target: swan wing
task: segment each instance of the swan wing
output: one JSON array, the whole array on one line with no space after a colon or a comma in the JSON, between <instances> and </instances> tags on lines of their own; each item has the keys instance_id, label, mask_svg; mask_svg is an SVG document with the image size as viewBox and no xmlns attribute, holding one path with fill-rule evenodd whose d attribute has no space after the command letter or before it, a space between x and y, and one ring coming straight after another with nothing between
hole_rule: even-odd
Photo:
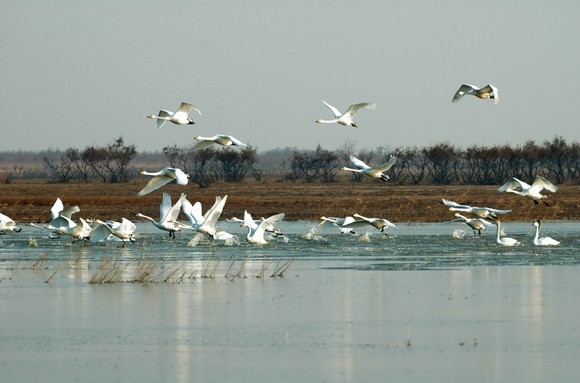
<instances>
[{"instance_id":1,"label":"swan wing","mask_svg":"<svg viewBox=\"0 0 580 383\"><path fill-rule=\"evenodd\" d=\"M491 208L485 207L486 208L482 208L492 213L499 214L506 214L512 211L513 210L503 210Z\"/></svg>"},{"instance_id":2,"label":"swan wing","mask_svg":"<svg viewBox=\"0 0 580 383\"><path fill-rule=\"evenodd\" d=\"M169 193L164 192L162 197L162 201L160 205L160 221L164 221L168 213L172 206L172 203L171 198Z\"/></svg>"},{"instance_id":3,"label":"swan wing","mask_svg":"<svg viewBox=\"0 0 580 383\"><path fill-rule=\"evenodd\" d=\"M178 216L181 209L182 199L180 198L167 212L166 216L160 221L165 222L172 222L177 221Z\"/></svg>"},{"instance_id":4,"label":"swan wing","mask_svg":"<svg viewBox=\"0 0 580 383\"><path fill-rule=\"evenodd\" d=\"M329 104L323 100L321 101L331 110L334 115L334 116L338 118L342 116L342 113L335 107Z\"/></svg>"},{"instance_id":5,"label":"swan wing","mask_svg":"<svg viewBox=\"0 0 580 383\"><path fill-rule=\"evenodd\" d=\"M536 176L532 185L533 188L537 188L540 190L545 189L552 192L556 192L559 188L557 186L553 184L545 178L541 176Z\"/></svg>"},{"instance_id":6,"label":"swan wing","mask_svg":"<svg viewBox=\"0 0 580 383\"><path fill-rule=\"evenodd\" d=\"M7 226L11 226L15 225L15 223L12 219L5 215L1 213L0 214L0 226L4 225Z\"/></svg>"},{"instance_id":7,"label":"swan wing","mask_svg":"<svg viewBox=\"0 0 580 383\"><path fill-rule=\"evenodd\" d=\"M158 114L158 117L163 117L161 118L156 119L156 128L158 129L164 126L167 121L166 118L172 117L174 113L170 111L164 110L160 110Z\"/></svg>"},{"instance_id":8,"label":"swan wing","mask_svg":"<svg viewBox=\"0 0 580 383\"><path fill-rule=\"evenodd\" d=\"M60 211L59 215L64 216L68 218L71 218L72 215L80 211L80 208L76 205L74 206L65 208Z\"/></svg>"},{"instance_id":9,"label":"swan wing","mask_svg":"<svg viewBox=\"0 0 580 383\"><path fill-rule=\"evenodd\" d=\"M57 218L60 214L60 213L64 208L64 206L60 198L57 198L50 210L51 215L51 219L53 219Z\"/></svg>"},{"instance_id":10,"label":"swan wing","mask_svg":"<svg viewBox=\"0 0 580 383\"><path fill-rule=\"evenodd\" d=\"M232 143L233 147L234 146L246 147L247 145L236 138L232 136L228 135L229 136L223 136L228 138Z\"/></svg>"},{"instance_id":11,"label":"swan wing","mask_svg":"<svg viewBox=\"0 0 580 383\"><path fill-rule=\"evenodd\" d=\"M388 170L396 163L397 159L397 157L393 155L391 155L389 161L385 163L378 165L372 167L372 169L380 172L384 172Z\"/></svg>"},{"instance_id":12,"label":"swan wing","mask_svg":"<svg viewBox=\"0 0 580 383\"><path fill-rule=\"evenodd\" d=\"M373 109L377 108L375 103L366 102L364 103L360 103L351 105L344 114L345 116L349 116L354 117L360 108L361 109Z\"/></svg>"},{"instance_id":13,"label":"swan wing","mask_svg":"<svg viewBox=\"0 0 580 383\"><path fill-rule=\"evenodd\" d=\"M480 92L488 93L491 95L493 95L494 100L494 104L498 104L499 100L499 98L498 89L494 86L490 84L489 84L484 87L480 89Z\"/></svg>"},{"instance_id":14,"label":"swan wing","mask_svg":"<svg viewBox=\"0 0 580 383\"><path fill-rule=\"evenodd\" d=\"M465 94L470 94L474 92L479 90L479 88L472 85L466 84L462 84L458 90L456 92L452 100L453 103L457 103Z\"/></svg>"},{"instance_id":15,"label":"swan wing","mask_svg":"<svg viewBox=\"0 0 580 383\"><path fill-rule=\"evenodd\" d=\"M350 161L352 162L355 167L361 170L368 169L372 168L363 161L352 155L350 157Z\"/></svg>"},{"instance_id":16,"label":"swan wing","mask_svg":"<svg viewBox=\"0 0 580 383\"><path fill-rule=\"evenodd\" d=\"M529 189L531 186L523 181L522 181L515 177L512 177L512 178L499 188L498 187L498 192L504 192L509 189L514 189L518 188L525 189Z\"/></svg>"},{"instance_id":17,"label":"swan wing","mask_svg":"<svg viewBox=\"0 0 580 383\"><path fill-rule=\"evenodd\" d=\"M200 141L194 146L193 146L191 150L194 151L203 149L208 147L214 144L214 141L205 139Z\"/></svg>"},{"instance_id":18,"label":"swan wing","mask_svg":"<svg viewBox=\"0 0 580 383\"><path fill-rule=\"evenodd\" d=\"M178 113L183 114L186 116L193 110L194 110L200 114L201 116L201 114L200 110L191 104L190 103L182 102L175 114L177 115Z\"/></svg>"},{"instance_id":19,"label":"swan wing","mask_svg":"<svg viewBox=\"0 0 580 383\"><path fill-rule=\"evenodd\" d=\"M136 229L137 228L135 224L131 221L130 220L123 217L121 220L121 224L118 229L118 230L128 234L133 233Z\"/></svg>"},{"instance_id":20,"label":"swan wing","mask_svg":"<svg viewBox=\"0 0 580 383\"><path fill-rule=\"evenodd\" d=\"M159 174L161 175L154 176L146 185L137 195L139 196L143 196L148 194L157 189L175 180L174 179L174 178L169 176L165 174Z\"/></svg>"},{"instance_id":21,"label":"swan wing","mask_svg":"<svg viewBox=\"0 0 580 383\"><path fill-rule=\"evenodd\" d=\"M176 183L180 185L187 185L189 178L187 174L180 169L175 169L174 174Z\"/></svg>"},{"instance_id":22,"label":"swan wing","mask_svg":"<svg viewBox=\"0 0 580 383\"><path fill-rule=\"evenodd\" d=\"M213 206L209 209L207 213L204 221L202 225L203 228L208 231L215 230L215 226L217 222L223 211L223 209L227 200L227 195L222 198L216 201Z\"/></svg>"},{"instance_id":23,"label":"swan wing","mask_svg":"<svg viewBox=\"0 0 580 383\"><path fill-rule=\"evenodd\" d=\"M255 230L253 236L256 238L262 239L263 240L266 229L267 230L275 226L275 225L283 220L285 216L285 213L281 213L274 215L267 218L262 221Z\"/></svg>"}]
</instances>

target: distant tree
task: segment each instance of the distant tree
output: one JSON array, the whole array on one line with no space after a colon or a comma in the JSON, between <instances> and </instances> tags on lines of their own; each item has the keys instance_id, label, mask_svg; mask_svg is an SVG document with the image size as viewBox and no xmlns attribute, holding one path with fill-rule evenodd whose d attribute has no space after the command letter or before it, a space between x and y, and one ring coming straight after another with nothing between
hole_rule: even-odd
<instances>
[{"instance_id":1,"label":"distant tree","mask_svg":"<svg viewBox=\"0 0 580 383\"><path fill-rule=\"evenodd\" d=\"M65 183L69 182L75 175L76 169L74 165L74 162L78 155L78 149L69 148L62 154L61 154L59 159L52 158L47 155L43 157L44 165L50 175L56 182Z\"/></svg>"},{"instance_id":2,"label":"distant tree","mask_svg":"<svg viewBox=\"0 0 580 383\"><path fill-rule=\"evenodd\" d=\"M438 184L449 184L454 180L454 176L457 169L456 165L458 164L458 152L456 148L448 144L443 143L435 145L423 149L422 152L428 160L428 170L433 183Z\"/></svg>"},{"instance_id":3,"label":"distant tree","mask_svg":"<svg viewBox=\"0 0 580 383\"><path fill-rule=\"evenodd\" d=\"M254 172L254 166L257 161L257 150L251 146L247 146L241 150L226 148L218 151L215 156L218 164L219 171L225 182L240 182L249 173Z\"/></svg>"},{"instance_id":4,"label":"distant tree","mask_svg":"<svg viewBox=\"0 0 580 383\"><path fill-rule=\"evenodd\" d=\"M135 145L125 145L123 138L120 137L113 142L105 147L90 146L85 149L81 156L82 161L86 163L103 182L115 183L128 181L128 166L137 153Z\"/></svg>"}]
</instances>

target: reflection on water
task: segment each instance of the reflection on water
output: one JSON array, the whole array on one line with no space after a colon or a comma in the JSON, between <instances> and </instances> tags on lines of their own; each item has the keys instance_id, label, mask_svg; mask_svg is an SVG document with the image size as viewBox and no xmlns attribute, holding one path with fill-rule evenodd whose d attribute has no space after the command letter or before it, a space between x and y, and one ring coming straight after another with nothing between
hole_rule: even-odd
<instances>
[{"instance_id":1,"label":"reflection on water","mask_svg":"<svg viewBox=\"0 0 580 383\"><path fill-rule=\"evenodd\" d=\"M580 343L580 327L577 320L577 297L580 292L579 239L578 223L545 223L545 234L563 241L559 248L534 248L528 233L530 224L505 224L509 234L525 243L517 248L498 248L490 232L478 238L454 236L455 225L399 225L387 239L372 232L369 241L361 242L358 237L338 234L330 226L301 239L313 225L309 223L292 223L283 228L289 239L264 246L249 246L242 239L239 246L216 246L205 241L188 248L189 236L179 236L174 240L141 226L143 239L122 249L111 245L83 247L37 237L37 247L28 247L28 237L4 236L0 243L0 368L3 378L10 382L42 381L251 381L255 382L336 381L349 382L393 380L421 382L469 380L490 381L574 381L580 371L576 358ZM89 283L99 269L112 262L123 270L117 283ZM286 260L295 260L282 279L267 277ZM154 274L149 283L136 283L134 276L145 270Z\"/></svg>"}]
</instances>

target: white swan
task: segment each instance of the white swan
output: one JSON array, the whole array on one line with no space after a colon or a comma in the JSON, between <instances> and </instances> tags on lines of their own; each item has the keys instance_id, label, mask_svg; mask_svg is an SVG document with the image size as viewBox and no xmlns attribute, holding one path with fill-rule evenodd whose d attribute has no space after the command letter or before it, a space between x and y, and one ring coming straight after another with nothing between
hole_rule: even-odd
<instances>
[{"instance_id":1,"label":"white swan","mask_svg":"<svg viewBox=\"0 0 580 383\"><path fill-rule=\"evenodd\" d=\"M481 99L495 99L494 104L498 104L499 100L498 89L490 84L487 85L482 88L481 89L475 86L467 84L462 84L455 94L452 100L453 103L457 103L464 95L472 95Z\"/></svg>"},{"instance_id":2,"label":"white swan","mask_svg":"<svg viewBox=\"0 0 580 383\"><path fill-rule=\"evenodd\" d=\"M61 216L56 219L60 222L66 222L68 226L52 227L47 224L47 228L54 230L60 234L67 235L72 237L73 242L77 240L85 240L90 238L92 231L91 226L82 218L79 219L80 223L78 224L73 221L69 218L64 216Z\"/></svg>"},{"instance_id":3,"label":"white swan","mask_svg":"<svg viewBox=\"0 0 580 383\"><path fill-rule=\"evenodd\" d=\"M247 145L236 138L230 135L219 134L210 137L196 136L195 138L198 142L192 149L193 151L203 149L212 145L217 144L223 146L231 146L246 147Z\"/></svg>"},{"instance_id":4,"label":"white swan","mask_svg":"<svg viewBox=\"0 0 580 383\"><path fill-rule=\"evenodd\" d=\"M20 227L16 226L15 221L10 218L4 214L0 213L0 234L4 234L8 232L19 232L22 230Z\"/></svg>"},{"instance_id":5,"label":"white swan","mask_svg":"<svg viewBox=\"0 0 580 383\"><path fill-rule=\"evenodd\" d=\"M182 225L182 227L208 235L215 239L227 239L229 233L223 232L218 232L216 228L216 224L223 211L228 196L221 197L217 196L213 206L207 211L205 215L201 215L201 205L198 201L193 205L186 198L185 194L182 194L181 199L182 211L187 216L191 223L192 226Z\"/></svg>"},{"instance_id":6,"label":"white swan","mask_svg":"<svg viewBox=\"0 0 580 383\"><path fill-rule=\"evenodd\" d=\"M160 128L168 121L178 125L182 125L195 124L195 122L189 117L189 113L193 110L197 111L201 115L201 111L194 106L188 103L182 102L178 110L174 113L170 111L164 110L160 110L158 115L151 114L146 117L152 119L156 119L156 128Z\"/></svg>"},{"instance_id":7,"label":"white swan","mask_svg":"<svg viewBox=\"0 0 580 383\"><path fill-rule=\"evenodd\" d=\"M176 168L169 167L165 167L158 172L154 172L140 171L139 174L153 177L147 184L138 194L138 196L142 196L146 195L159 188L169 183L176 183L180 185L186 185L191 177L180 169Z\"/></svg>"},{"instance_id":8,"label":"white swan","mask_svg":"<svg viewBox=\"0 0 580 383\"><path fill-rule=\"evenodd\" d=\"M450 221L444 223L459 222L463 222L469 226L473 231L474 238L477 235L481 235L481 230L488 230L492 225L491 223L482 218L468 218L458 213L454 213L457 218Z\"/></svg>"},{"instance_id":9,"label":"white swan","mask_svg":"<svg viewBox=\"0 0 580 383\"><path fill-rule=\"evenodd\" d=\"M258 244L262 245L268 243L264 237L266 227L271 225L275 226L284 219L285 215L284 213L280 213L269 217L265 219L253 230L252 227L255 223L249 212L245 211L244 214L244 224L242 224L248 228L248 233L246 237L247 241L252 244Z\"/></svg>"},{"instance_id":10,"label":"white swan","mask_svg":"<svg viewBox=\"0 0 580 383\"><path fill-rule=\"evenodd\" d=\"M555 246L560 244L560 242L550 237L539 237L542 223L542 221L538 219L532 223L535 228L535 231L533 239L533 244L537 246Z\"/></svg>"},{"instance_id":11,"label":"white swan","mask_svg":"<svg viewBox=\"0 0 580 383\"><path fill-rule=\"evenodd\" d=\"M353 120L355 116L359 109L375 109L376 105L375 103L362 103L354 104L349 107L343 115L338 109L323 100L322 101L334 114L335 118L330 120L319 119L314 122L319 123L327 123L325 124L337 123L346 126L351 126L356 128L357 126Z\"/></svg>"},{"instance_id":12,"label":"white swan","mask_svg":"<svg viewBox=\"0 0 580 383\"><path fill-rule=\"evenodd\" d=\"M498 189L498 192L505 192L512 193L532 199L536 205L541 201L550 206L544 199L548 198L546 195L542 195L541 192L545 189L551 192L556 192L558 188L545 178L537 175L531 185L528 184L514 177L513 177Z\"/></svg>"},{"instance_id":13,"label":"white swan","mask_svg":"<svg viewBox=\"0 0 580 383\"><path fill-rule=\"evenodd\" d=\"M137 213L136 216L149 220L156 227L161 230L169 232L169 237L175 238L175 232L180 230L181 228L177 220L181 207L182 202L181 197L173 206L169 193L163 193L163 197L160 206L160 220L158 221L148 216L144 215L140 213Z\"/></svg>"},{"instance_id":14,"label":"white swan","mask_svg":"<svg viewBox=\"0 0 580 383\"><path fill-rule=\"evenodd\" d=\"M442 199L442 201L445 205L449 207L449 211L455 211L466 212L474 215L479 218L497 218L498 213L502 215L511 212L511 210L501 210L485 207L474 207L467 205L462 205L452 201L446 199Z\"/></svg>"},{"instance_id":15,"label":"white swan","mask_svg":"<svg viewBox=\"0 0 580 383\"><path fill-rule=\"evenodd\" d=\"M501 227L501 223L499 219L495 221L495 223L497 228L496 237L496 242L498 245L507 246L514 246L520 244L520 242L513 238L507 237L500 237Z\"/></svg>"},{"instance_id":16,"label":"white swan","mask_svg":"<svg viewBox=\"0 0 580 383\"><path fill-rule=\"evenodd\" d=\"M134 233L137 228L135 224L126 218L122 218L121 222L113 221L105 222L98 219L94 221L97 223L112 236L124 242L130 241L133 242L135 241ZM91 236L91 242L93 242L93 236ZM96 229L92 230L95 231Z\"/></svg>"},{"instance_id":17,"label":"white swan","mask_svg":"<svg viewBox=\"0 0 580 383\"><path fill-rule=\"evenodd\" d=\"M366 221L372 226L378 230L382 232L380 233L387 234L383 231L387 228L396 228L396 225L395 225L386 219L382 218L368 218L357 213L353 214L353 218L354 217L362 219Z\"/></svg>"},{"instance_id":18,"label":"white swan","mask_svg":"<svg viewBox=\"0 0 580 383\"><path fill-rule=\"evenodd\" d=\"M351 155L350 159L356 168L356 169L345 167L339 169L343 171L348 171L360 173L365 176L372 179L379 179L385 182L390 180L387 174L383 173L388 170L394 165L397 160L396 156L391 155L389 161L385 163L377 165L371 167L361 160Z\"/></svg>"},{"instance_id":19,"label":"white swan","mask_svg":"<svg viewBox=\"0 0 580 383\"><path fill-rule=\"evenodd\" d=\"M329 217L323 216L319 218L324 222L330 222L335 226L339 228L342 234L351 234L356 235L357 233L352 229L355 228L370 226L369 222L363 219L358 219L358 220L351 216L347 216L342 218L334 217Z\"/></svg>"},{"instance_id":20,"label":"white swan","mask_svg":"<svg viewBox=\"0 0 580 383\"><path fill-rule=\"evenodd\" d=\"M264 221L264 218L254 220L254 219L250 220L244 225L244 220L236 217L226 218L227 222L239 223L243 226L252 225L250 227L253 231ZM271 224L265 226L264 229L267 233L270 233L277 237L281 237L285 235L281 232L275 225Z\"/></svg>"}]
</instances>

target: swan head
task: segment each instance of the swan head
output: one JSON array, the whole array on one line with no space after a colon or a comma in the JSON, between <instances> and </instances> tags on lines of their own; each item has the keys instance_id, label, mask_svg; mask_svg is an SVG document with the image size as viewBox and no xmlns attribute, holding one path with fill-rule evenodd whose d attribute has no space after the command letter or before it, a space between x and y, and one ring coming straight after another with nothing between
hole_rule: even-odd
<instances>
[{"instance_id":1,"label":"swan head","mask_svg":"<svg viewBox=\"0 0 580 383\"><path fill-rule=\"evenodd\" d=\"M141 171L137 174L143 175L147 172L145 171Z\"/></svg>"},{"instance_id":2,"label":"swan head","mask_svg":"<svg viewBox=\"0 0 580 383\"><path fill-rule=\"evenodd\" d=\"M317 123L321 123L321 121L322 120L318 119L314 122Z\"/></svg>"},{"instance_id":3,"label":"swan head","mask_svg":"<svg viewBox=\"0 0 580 383\"><path fill-rule=\"evenodd\" d=\"M338 170L344 171L347 171L349 169L347 167L343 167Z\"/></svg>"},{"instance_id":4,"label":"swan head","mask_svg":"<svg viewBox=\"0 0 580 383\"><path fill-rule=\"evenodd\" d=\"M156 119L154 118L158 117L152 114L148 115L147 114L147 118L152 119Z\"/></svg>"},{"instance_id":5,"label":"swan head","mask_svg":"<svg viewBox=\"0 0 580 383\"><path fill-rule=\"evenodd\" d=\"M202 138L200 137L202 136L198 135L194 137L195 140L199 140Z\"/></svg>"}]
</instances>

